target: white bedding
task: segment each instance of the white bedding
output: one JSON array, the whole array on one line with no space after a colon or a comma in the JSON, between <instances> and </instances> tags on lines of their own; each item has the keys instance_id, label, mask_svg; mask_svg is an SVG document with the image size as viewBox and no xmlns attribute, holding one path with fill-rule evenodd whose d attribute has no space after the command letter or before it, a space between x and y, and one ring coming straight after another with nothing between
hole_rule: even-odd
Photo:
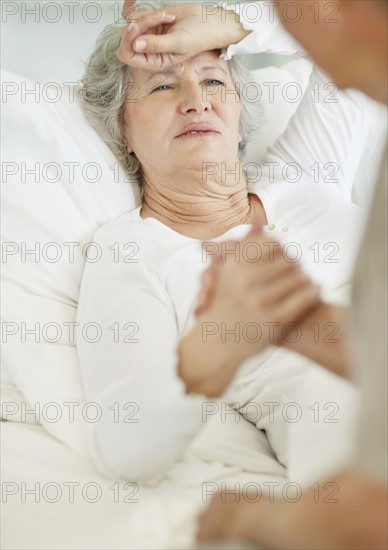
<instances>
[{"instance_id":1,"label":"white bedding","mask_svg":"<svg viewBox=\"0 0 388 550\"><path fill-rule=\"evenodd\" d=\"M304 422L290 424L289 437L292 441L291 452L307 451L306 456L297 456L298 471L287 472L274 457L265 434L243 418L236 422L236 414L225 414L228 410L220 406L217 414L211 415L182 457L163 478L144 485L104 477L96 468L91 459L76 453L46 430L41 424L9 421L1 423L2 502L1 507L1 548L9 550L63 549L108 550L130 549L181 550L195 548L196 516L214 492L225 487L237 491L255 490L258 498L268 496L272 493L293 498L298 490L300 495L312 484L346 464L352 454L354 417L347 412L356 410L354 390L349 384L328 376L319 369L313 369L301 391L301 399L320 402L319 422L308 413ZM327 409L328 396L337 406L334 416L332 408Z\"/></svg>"},{"instance_id":2,"label":"white bedding","mask_svg":"<svg viewBox=\"0 0 388 550\"><path fill-rule=\"evenodd\" d=\"M48 433L41 425L16 422L4 422L1 427L2 449L2 524L1 547L5 549L123 549L183 549L195 547L194 537L197 513L216 488L220 488L223 481L228 480L228 486L235 488L261 488L263 495L270 489L266 483L277 483L280 490L286 482L282 468L268 453L265 437L243 419L244 424L232 422L209 424L182 461L177 463L168 476L152 488L104 478L89 459L78 455ZM209 454L208 438L216 439L213 456L201 457L201 453ZM25 491L36 489L36 496Z\"/></svg>"}]
</instances>

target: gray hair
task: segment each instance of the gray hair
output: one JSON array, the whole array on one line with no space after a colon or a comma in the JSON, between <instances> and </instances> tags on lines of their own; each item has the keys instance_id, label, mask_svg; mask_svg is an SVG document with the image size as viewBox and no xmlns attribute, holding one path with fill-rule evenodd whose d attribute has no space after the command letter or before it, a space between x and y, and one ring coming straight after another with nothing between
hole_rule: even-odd
<instances>
[{"instance_id":1,"label":"gray hair","mask_svg":"<svg viewBox=\"0 0 388 550\"><path fill-rule=\"evenodd\" d=\"M120 31L123 25L111 24L105 28L99 36L94 49L86 65L86 69L77 92L84 112L88 120L112 151L124 169L127 175L137 180L143 196L144 192L143 170L139 161L134 153L128 154L125 134L126 126L124 114L125 106L131 87L131 68L120 61L116 55L121 39ZM240 120L240 130L242 141L239 146L239 158L243 161L247 141L257 142L262 119L262 105L256 101L249 101L244 92L252 81L249 72L238 58L234 57L228 62L231 76L242 104L242 110ZM167 5L157 2L158 9Z\"/></svg>"}]
</instances>

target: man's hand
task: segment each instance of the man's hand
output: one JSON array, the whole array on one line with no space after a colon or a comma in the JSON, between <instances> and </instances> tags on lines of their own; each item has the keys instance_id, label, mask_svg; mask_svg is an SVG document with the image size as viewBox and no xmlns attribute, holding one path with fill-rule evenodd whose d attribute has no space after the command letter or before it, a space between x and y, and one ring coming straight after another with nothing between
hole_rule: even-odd
<instances>
[{"instance_id":1,"label":"man's hand","mask_svg":"<svg viewBox=\"0 0 388 550\"><path fill-rule=\"evenodd\" d=\"M237 493L233 492L221 492L214 496L209 505L200 516L197 534L197 543L204 544L219 541L248 541L265 548L275 548L279 550L294 549L372 550L385 550L387 546L387 487L385 483L378 482L360 470L349 469L328 480L320 480L321 491L337 489L336 498L328 498L328 493L317 500L315 491L304 491L302 496L296 501L288 502L283 498L270 499L264 496L257 500L258 496L257 491Z\"/></svg>"},{"instance_id":2,"label":"man's hand","mask_svg":"<svg viewBox=\"0 0 388 550\"><path fill-rule=\"evenodd\" d=\"M134 12L134 1L126 1L123 12L135 17L128 28L122 30L122 40L117 55L120 61L131 66L152 71L160 71L180 63L205 51L224 48L243 39L249 32L244 30L239 21L238 15L233 12L224 10L220 7L210 14L204 12L202 4L181 4L173 6L168 6L168 10L141 10Z\"/></svg>"},{"instance_id":3,"label":"man's hand","mask_svg":"<svg viewBox=\"0 0 388 550\"><path fill-rule=\"evenodd\" d=\"M257 494L251 496L251 501L247 500L248 493L241 494L229 492L218 492L212 499L209 505L202 514L198 517L198 529L196 539L197 544L205 544L211 542L226 540L230 542L245 541L253 542L255 539L255 530L260 512L260 501L256 502Z\"/></svg>"}]
</instances>

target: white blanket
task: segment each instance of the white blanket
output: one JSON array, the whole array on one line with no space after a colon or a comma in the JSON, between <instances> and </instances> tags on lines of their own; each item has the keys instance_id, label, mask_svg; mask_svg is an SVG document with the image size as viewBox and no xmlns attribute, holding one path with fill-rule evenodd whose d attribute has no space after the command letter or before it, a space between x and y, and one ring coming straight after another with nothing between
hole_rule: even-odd
<instances>
[{"instance_id":1,"label":"white blanket","mask_svg":"<svg viewBox=\"0 0 388 550\"><path fill-rule=\"evenodd\" d=\"M56 439L41 425L16 422L2 422L2 431L2 548L13 549L142 549L183 549L195 547L194 536L198 511L210 500L212 494L226 483L235 490L254 489L268 495L271 487L281 490L287 481L284 470L271 455L265 435L243 419L237 424L231 415L225 423L220 423L216 416L205 427L181 460L177 462L171 472L153 487L104 478L95 468L91 460L76 454Z\"/></svg>"}]
</instances>

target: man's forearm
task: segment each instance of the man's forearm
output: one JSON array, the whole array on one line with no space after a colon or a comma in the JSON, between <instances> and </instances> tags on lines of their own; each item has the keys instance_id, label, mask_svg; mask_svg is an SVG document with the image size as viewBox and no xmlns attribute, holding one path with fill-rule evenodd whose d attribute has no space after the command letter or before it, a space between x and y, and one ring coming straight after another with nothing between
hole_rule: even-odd
<instances>
[{"instance_id":1,"label":"man's forearm","mask_svg":"<svg viewBox=\"0 0 388 550\"><path fill-rule=\"evenodd\" d=\"M349 363L345 317L345 310L322 302L319 307L313 310L303 321L288 328L282 343L283 346L304 356L320 364L334 373L344 377L348 377L349 368L348 370Z\"/></svg>"},{"instance_id":2,"label":"man's forearm","mask_svg":"<svg viewBox=\"0 0 388 550\"><path fill-rule=\"evenodd\" d=\"M369 550L387 548L387 488L370 479L360 472L349 470L330 481L319 483L320 493L306 488L301 500L292 503L283 501L257 503L257 519L255 523L253 537L261 545L266 548L275 548L279 550L302 549ZM326 482L329 490L325 490Z\"/></svg>"}]
</instances>

